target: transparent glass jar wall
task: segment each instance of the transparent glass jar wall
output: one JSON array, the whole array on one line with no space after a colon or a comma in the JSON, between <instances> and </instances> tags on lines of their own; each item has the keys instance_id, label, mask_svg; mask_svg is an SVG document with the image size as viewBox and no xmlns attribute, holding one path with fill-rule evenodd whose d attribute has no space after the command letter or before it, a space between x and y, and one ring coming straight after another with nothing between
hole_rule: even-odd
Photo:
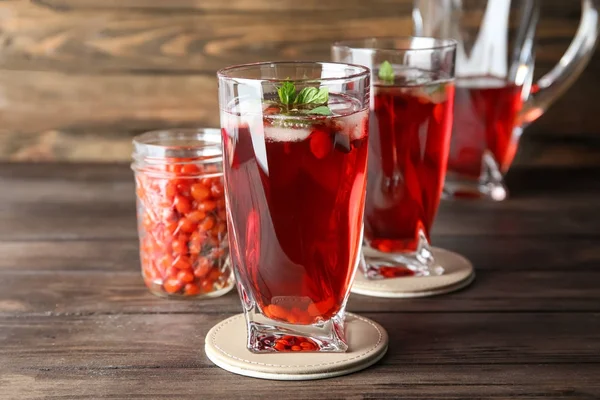
<instances>
[{"instance_id":1,"label":"transparent glass jar wall","mask_svg":"<svg viewBox=\"0 0 600 400\"><path fill-rule=\"evenodd\" d=\"M138 227L140 244L140 258L144 282L151 292L159 296L183 298L214 297L227 293L233 286L234 282L229 260L225 204L223 189L222 156L220 141L220 131L216 129L170 130L148 132L134 138L134 148L132 168L135 174Z\"/></svg>"}]
</instances>

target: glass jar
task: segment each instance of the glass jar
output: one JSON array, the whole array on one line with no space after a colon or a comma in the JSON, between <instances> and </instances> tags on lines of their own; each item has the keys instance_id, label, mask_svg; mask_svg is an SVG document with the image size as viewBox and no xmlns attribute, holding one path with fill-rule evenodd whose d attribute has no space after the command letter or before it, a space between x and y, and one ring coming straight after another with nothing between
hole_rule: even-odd
<instances>
[{"instance_id":1,"label":"glass jar","mask_svg":"<svg viewBox=\"0 0 600 400\"><path fill-rule=\"evenodd\" d=\"M159 296L173 298L192 298L221 296L233 288L234 280L229 260L225 202L223 186L222 157L220 134L218 129L173 129L143 133L133 139L134 150L132 168L135 174L138 229L140 244L140 258L144 282L152 293Z\"/></svg>"}]
</instances>

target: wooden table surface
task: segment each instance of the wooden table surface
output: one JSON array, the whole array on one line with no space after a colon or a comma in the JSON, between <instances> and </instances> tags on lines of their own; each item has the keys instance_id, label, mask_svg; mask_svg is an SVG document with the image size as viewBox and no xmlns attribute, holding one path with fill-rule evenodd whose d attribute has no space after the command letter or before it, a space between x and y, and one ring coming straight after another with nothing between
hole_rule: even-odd
<instances>
[{"instance_id":1,"label":"wooden table surface","mask_svg":"<svg viewBox=\"0 0 600 400\"><path fill-rule=\"evenodd\" d=\"M352 295L348 309L380 322L392 337L388 353L376 366L352 375L320 381L296 382L265 381L233 375L211 364L203 353L204 336L213 324L242 310L236 293L205 301L175 301L156 298L144 288L139 267L132 174L127 165L0 164L0 399L159 398L190 399L321 398L427 398L599 399L600 386L600 168L576 169L514 169L507 178L513 197L504 203L443 203L435 225L434 244L464 254L476 265L477 277L473 285L457 293L424 299L386 300Z\"/></svg>"}]
</instances>

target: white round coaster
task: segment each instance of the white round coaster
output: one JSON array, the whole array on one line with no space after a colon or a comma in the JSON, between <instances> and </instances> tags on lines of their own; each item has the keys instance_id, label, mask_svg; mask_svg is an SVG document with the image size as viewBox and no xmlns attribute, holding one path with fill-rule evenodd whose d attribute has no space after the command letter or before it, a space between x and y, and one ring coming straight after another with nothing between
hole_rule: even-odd
<instances>
[{"instance_id":1,"label":"white round coaster","mask_svg":"<svg viewBox=\"0 0 600 400\"><path fill-rule=\"evenodd\" d=\"M211 328L206 337L205 344L205 352L209 359L218 366L232 373L257 378L276 380L313 380L334 377L349 374L366 368L372 365L382 358L388 349L388 335L384 328L372 320L346 312L346 336L349 348L346 353L332 353L304 352L292 353L287 352L258 354L250 352L246 347L246 322L243 314L238 314L223 321Z\"/></svg>"},{"instance_id":2,"label":"white round coaster","mask_svg":"<svg viewBox=\"0 0 600 400\"><path fill-rule=\"evenodd\" d=\"M353 293L374 297L395 298L410 298L425 297L448 293L461 289L469 285L475 279L475 273L472 263L464 257L454 252L434 247L432 251L435 261L444 268L444 274L436 276L412 277L404 277L370 280L365 277L361 272L357 272L351 291Z\"/></svg>"}]
</instances>

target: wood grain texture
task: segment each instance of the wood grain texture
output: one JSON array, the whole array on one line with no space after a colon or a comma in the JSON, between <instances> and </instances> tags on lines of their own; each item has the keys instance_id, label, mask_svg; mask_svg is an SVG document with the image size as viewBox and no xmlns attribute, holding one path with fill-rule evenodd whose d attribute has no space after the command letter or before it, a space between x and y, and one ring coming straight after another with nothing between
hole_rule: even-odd
<instances>
[{"instance_id":1,"label":"wood grain texture","mask_svg":"<svg viewBox=\"0 0 600 400\"><path fill-rule=\"evenodd\" d=\"M62 164L37 166L25 164L3 164L0 173L0 184L10 186L10 190L0 191L0 222L5 228L0 231L0 240L32 240L133 239L137 237L135 214L134 182L132 173L127 164L109 167L105 170L94 165ZM436 235L445 236L531 236L600 235L600 224L589 216L597 211L597 201L600 190L600 182L597 178L597 169L555 169L516 169L508 175L507 182L512 194L512 201L501 203L471 202L442 202L433 230Z\"/></svg>"},{"instance_id":2,"label":"wood grain texture","mask_svg":"<svg viewBox=\"0 0 600 400\"><path fill-rule=\"evenodd\" d=\"M509 272L524 271L528 272L539 271L596 271L600 261L600 247L597 246L599 238L580 235L570 237L564 236L520 236L516 239L510 236L473 236L433 235L432 240L435 246L458 252L464 255L476 266L477 270ZM138 238L125 239L27 240L22 241L11 239L0 242L0 274L16 272L34 275L38 272L55 273L73 272L116 273L134 273L139 270L138 247Z\"/></svg>"},{"instance_id":3,"label":"wood grain texture","mask_svg":"<svg viewBox=\"0 0 600 400\"><path fill-rule=\"evenodd\" d=\"M423 299L389 300L352 295L348 307L383 324L392 339L388 353L379 363L360 373L322 381L302 382L265 381L232 375L212 365L203 353L204 337L213 324L241 310L236 292L214 299L199 301L172 301L150 295L142 283L138 260L132 173L127 164L50 164L0 164L0 357L0 399L169 398L178 399L269 398L310 399L388 399L541 398L591 400L600 397L600 290L600 263L598 201L600 197L599 168L515 168L507 178L513 196L502 204L444 202L433 239L436 245L463 253L476 265L477 277L473 285L456 293Z\"/></svg>"},{"instance_id":4,"label":"wood grain texture","mask_svg":"<svg viewBox=\"0 0 600 400\"><path fill-rule=\"evenodd\" d=\"M241 309L235 290L226 296L197 303L184 301L166 302L149 294L142 283L139 264L137 239L125 240L109 240L0 242L0 308L0 314L11 315L26 312L38 315L146 313L196 313L237 312ZM596 267L600 262L600 250L595 246L598 238L579 238L501 237L497 238L440 236L433 239L436 245L459 252L473 262L477 271L477 281L469 290L444 297L444 303L413 300L397 302L352 295L348 309L357 312L441 312L450 308L453 312L501 312L600 311L600 293L597 288L600 277Z\"/></svg>"},{"instance_id":5,"label":"wood grain texture","mask_svg":"<svg viewBox=\"0 0 600 400\"><path fill-rule=\"evenodd\" d=\"M597 364L587 364L583 370L579 364L564 364L462 365L454 365L450 368L446 365L379 365L362 373L361 380L356 375L319 382L266 382L256 379L238 377L235 385L231 384L229 376L218 368L209 366L169 368L172 381L165 383L163 369L112 366L96 368L30 368L4 374L0 379L0 385L24 400L37 399L87 399L91 397L118 399L146 399L150 398L173 399L253 399L257 398L270 399L281 398L281 393L286 393L287 398L300 400L327 399L349 399L353 400L372 399L431 399L462 400L475 397L493 399L517 398L525 400L556 399L597 400L600 387L597 378L600 368Z\"/></svg>"},{"instance_id":6,"label":"wood grain texture","mask_svg":"<svg viewBox=\"0 0 600 400\"><path fill-rule=\"evenodd\" d=\"M227 65L266 60L329 60L330 44L336 40L365 36L404 35L411 33L411 0L341 1L294 1L236 0L232 2L188 0L163 1L159 0L94 1L90 0L8 0L0 4L0 158L18 161L41 160L70 160L121 161L129 159L131 136L142 131L160 128L218 125L216 82L215 71ZM527 130L527 135L541 136L597 135L600 125L595 117L597 90L600 85L600 58L597 54L579 81L535 124ZM542 18L538 32L538 75L548 71L558 60L567 47L577 27L580 11L579 1L544 0L542 7ZM580 162L577 148L566 151L570 162ZM522 153L517 162L527 164L533 162L529 152ZM598 158L600 146L595 146L591 157ZM533 146L534 151L545 153L546 149ZM547 156L555 159L555 152Z\"/></svg>"},{"instance_id":7,"label":"wood grain texture","mask_svg":"<svg viewBox=\"0 0 600 400\"><path fill-rule=\"evenodd\" d=\"M180 301L166 302L150 294L145 287L137 264L123 265L128 272L94 272L88 271L7 273L0 273L0 315L17 315L24 313L39 315L66 315L162 313L206 314L237 313L243 311L236 290L222 297L198 302ZM584 311L600 313L600 293L598 286L600 271L522 271L482 270L477 272L477 280L468 291L445 296L443 302L418 300L392 301L356 295L351 296L348 306L349 311L361 313L380 312L398 313L451 312L579 312Z\"/></svg>"},{"instance_id":8,"label":"wood grain texture","mask_svg":"<svg viewBox=\"0 0 600 400\"><path fill-rule=\"evenodd\" d=\"M596 340L600 322L600 315L591 313L549 314L531 313L473 313L389 314L367 313L363 315L380 323L394 339L382 364L390 367L433 364L450 366L454 365L525 364L600 363L600 342ZM173 314L151 315L125 315L0 317L0 324L3 340L0 356L18 359L20 369L44 368L59 369L82 369L112 366L135 368L190 368L210 365L202 351L206 334L210 328L230 314L223 313L218 315L198 314L193 316ZM356 379L364 379L368 376L356 375Z\"/></svg>"}]
</instances>

